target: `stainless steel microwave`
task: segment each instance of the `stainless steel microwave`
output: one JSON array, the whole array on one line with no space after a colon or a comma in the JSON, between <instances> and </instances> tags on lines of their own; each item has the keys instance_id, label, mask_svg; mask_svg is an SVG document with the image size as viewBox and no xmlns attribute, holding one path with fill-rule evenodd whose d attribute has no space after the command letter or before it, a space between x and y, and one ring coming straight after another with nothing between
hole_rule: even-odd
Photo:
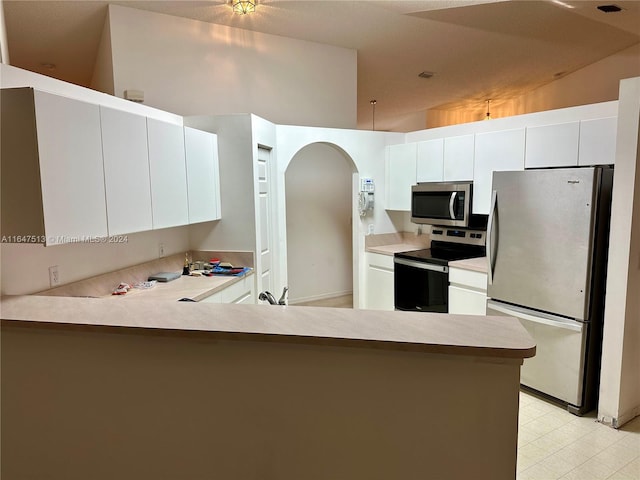
<instances>
[{"instance_id":1,"label":"stainless steel microwave","mask_svg":"<svg viewBox=\"0 0 640 480\"><path fill-rule=\"evenodd\" d=\"M470 227L472 200L472 182L429 182L412 185L411 206L411 221L415 223L449 226L464 227Z\"/></svg>"}]
</instances>

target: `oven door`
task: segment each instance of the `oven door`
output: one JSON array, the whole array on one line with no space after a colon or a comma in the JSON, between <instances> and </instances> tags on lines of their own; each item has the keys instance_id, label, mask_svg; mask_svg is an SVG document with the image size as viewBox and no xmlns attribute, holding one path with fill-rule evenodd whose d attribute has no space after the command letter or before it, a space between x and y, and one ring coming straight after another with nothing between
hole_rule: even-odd
<instances>
[{"instance_id":1,"label":"oven door","mask_svg":"<svg viewBox=\"0 0 640 480\"><path fill-rule=\"evenodd\" d=\"M448 307L448 267L429 263L401 258L394 258L394 301L396 310L412 311L435 312L447 313Z\"/></svg>"}]
</instances>

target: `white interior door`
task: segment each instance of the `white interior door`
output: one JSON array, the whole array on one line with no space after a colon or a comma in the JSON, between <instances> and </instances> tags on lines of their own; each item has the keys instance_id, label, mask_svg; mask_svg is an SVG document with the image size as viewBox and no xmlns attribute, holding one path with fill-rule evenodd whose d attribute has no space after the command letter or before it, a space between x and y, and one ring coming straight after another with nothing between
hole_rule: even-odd
<instances>
[{"instance_id":1,"label":"white interior door","mask_svg":"<svg viewBox=\"0 0 640 480\"><path fill-rule=\"evenodd\" d=\"M260 288L261 292L267 290L272 292L271 269L272 260L271 237L271 230L270 205L271 201L270 190L270 178L269 171L271 155L271 149L259 146L258 149L258 176L259 198L259 236L260 276L262 284Z\"/></svg>"}]
</instances>

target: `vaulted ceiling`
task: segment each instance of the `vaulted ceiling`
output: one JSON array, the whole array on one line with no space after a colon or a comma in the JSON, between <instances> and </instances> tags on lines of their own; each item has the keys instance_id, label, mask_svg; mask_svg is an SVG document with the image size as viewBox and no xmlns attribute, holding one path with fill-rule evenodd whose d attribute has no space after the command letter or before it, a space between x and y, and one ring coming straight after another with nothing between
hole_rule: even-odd
<instances>
[{"instance_id":1,"label":"vaulted ceiling","mask_svg":"<svg viewBox=\"0 0 640 480\"><path fill-rule=\"evenodd\" d=\"M208 22L354 49L358 50L358 127L370 129L373 115L370 100L376 99L375 122L378 129L392 129L396 120L434 108L467 108L471 105L483 111L486 99L496 102L520 95L640 42L640 0L615 1L623 10L616 13L604 13L596 7L608 1L569 0L565 2L509 0L355 1L340 0L332 1L258 0L257 12L250 15L233 14L228 2L219 0L203 1L177 0L149 1L57 0L3 0L10 61L13 65L85 86L89 84L109 3ZM418 76L421 72L434 73L429 80Z\"/></svg>"}]
</instances>

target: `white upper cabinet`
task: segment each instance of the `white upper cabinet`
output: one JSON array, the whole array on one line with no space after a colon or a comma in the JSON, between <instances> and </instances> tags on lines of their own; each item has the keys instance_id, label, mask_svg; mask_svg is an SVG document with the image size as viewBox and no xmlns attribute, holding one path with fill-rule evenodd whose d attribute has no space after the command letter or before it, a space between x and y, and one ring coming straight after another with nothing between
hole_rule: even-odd
<instances>
[{"instance_id":1,"label":"white upper cabinet","mask_svg":"<svg viewBox=\"0 0 640 480\"><path fill-rule=\"evenodd\" d=\"M104 167L108 225L108 230L110 235L147 231L152 229L152 211L147 140L147 128L146 117L100 106L102 129L102 146Z\"/></svg>"},{"instance_id":2,"label":"white upper cabinet","mask_svg":"<svg viewBox=\"0 0 640 480\"><path fill-rule=\"evenodd\" d=\"M189 219L185 154L184 131L182 126L168 123L154 119L148 118L147 123L148 144L153 218L153 228L158 229L189 224Z\"/></svg>"},{"instance_id":3,"label":"white upper cabinet","mask_svg":"<svg viewBox=\"0 0 640 480\"><path fill-rule=\"evenodd\" d=\"M444 164L443 181L469 181L473 180L474 162L474 147L475 135L471 134L444 138Z\"/></svg>"},{"instance_id":4,"label":"white upper cabinet","mask_svg":"<svg viewBox=\"0 0 640 480\"><path fill-rule=\"evenodd\" d=\"M580 133L578 163L581 166L585 166L609 164L615 164L617 125L617 117L608 117L590 120L585 120L580 122Z\"/></svg>"},{"instance_id":5,"label":"white upper cabinet","mask_svg":"<svg viewBox=\"0 0 640 480\"><path fill-rule=\"evenodd\" d=\"M525 168L562 167L574 167L578 165L578 147L580 131L580 122L572 122L542 126L530 127L526 128L526 141Z\"/></svg>"},{"instance_id":6,"label":"white upper cabinet","mask_svg":"<svg viewBox=\"0 0 640 480\"><path fill-rule=\"evenodd\" d=\"M417 182L437 182L443 180L443 169L444 147L444 143L443 139L435 139L417 143L416 170L416 178Z\"/></svg>"},{"instance_id":7,"label":"white upper cabinet","mask_svg":"<svg viewBox=\"0 0 640 480\"><path fill-rule=\"evenodd\" d=\"M411 207L411 186L416 183L416 162L417 148L416 143L407 144L393 145L388 147L387 153L385 174L386 180L386 210L393 210L410 211Z\"/></svg>"},{"instance_id":8,"label":"white upper cabinet","mask_svg":"<svg viewBox=\"0 0 640 480\"><path fill-rule=\"evenodd\" d=\"M92 237L107 237L107 224L99 106L34 90L35 106L35 124L37 132L37 145L42 193L42 206L44 218L44 230L47 236L46 245L64 243L74 237L87 240Z\"/></svg>"},{"instance_id":9,"label":"white upper cabinet","mask_svg":"<svg viewBox=\"0 0 640 480\"><path fill-rule=\"evenodd\" d=\"M188 127L184 127L184 132L187 174L189 223L196 223L220 219L220 204L219 173L217 139L217 135Z\"/></svg>"},{"instance_id":10,"label":"white upper cabinet","mask_svg":"<svg viewBox=\"0 0 640 480\"><path fill-rule=\"evenodd\" d=\"M475 143L473 206L472 211L476 214L489 214L491 200L493 171L524 170L525 140L525 128L517 129L505 130L476 134Z\"/></svg>"}]
</instances>

